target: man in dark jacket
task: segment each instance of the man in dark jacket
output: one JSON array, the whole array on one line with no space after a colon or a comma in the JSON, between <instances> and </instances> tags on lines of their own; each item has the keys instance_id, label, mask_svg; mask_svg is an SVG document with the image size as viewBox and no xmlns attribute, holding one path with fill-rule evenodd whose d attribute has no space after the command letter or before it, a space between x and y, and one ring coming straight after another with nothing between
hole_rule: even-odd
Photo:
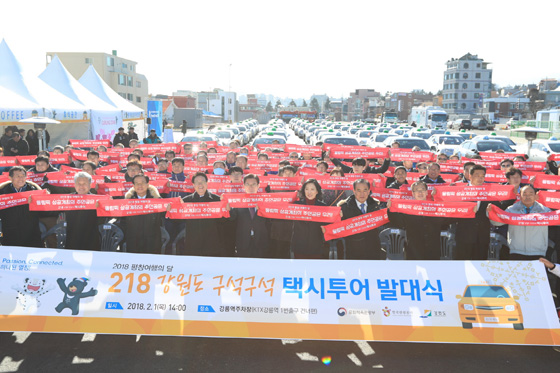
<instances>
[{"instance_id":1,"label":"man in dark jacket","mask_svg":"<svg viewBox=\"0 0 560 373\"><path fill-rule=\"evenodd\" d=\"M161 253L161 233L162 219L165 213L152 213L148 214L131 216L124 218L126 248L127 252L157 254ZM137 175L132 179L133 187L125 195L125 199L157 199L161 198L156 188L149 184L149 177L142 175Z\"/></svg>"},{"instance_id":2,"label":"man in dark jacket","mask_svg":"<svg viewBox=\"0 0 560 373\"><path fill-rule=\"evenodd\" d=\"M37 212L29 211L29 204L16 206L0 210L0 218L2 222L3 241L2 244L6 246L44 247L41 239L41 235L39 227L39 216ZM34 183L26 180L26 170L20 166L15 166L10 169L9 173L10 181L0 184L0 195L19 193L35 190L41 190L41 187Z\"/></svg>"},{"instance_id":3,"label":"man in dark jacket","mask_svg":"<svg viewBox=\"0 0 560 373\"><path fill-rule=\"evenodd\" d=\"M219 228L220 219L186 219L185 251L186 255L203 256L213 256L220 257L224 255L224 247ZM198 172L193 175L191 180L194 186L195 192L183 198L183 202L188 203L201 203L220 202L220 197L207 191L208 178L203 172Z\"/></svg>"},{"instance_id":4,"label":"man in dark jacket","mask_svg":"<svg viewBox=\"0 0 560 373\"><path fill-rule=\"evenodd\" d=\"M336 159L331 159L332 163L337 167L340 167L346 173L385 173L388 169L390 165L390 158L386 158L381 166L377 168L368 166L366 160L363 158L357 158L352 161L352 167L343 164L340 160Z\"/></svg>"},{"instance_id":5,"label":"man in dark jacket","mask_svg":"<svg viewBox=\"0 0 560 373\"><path fill-rule=\"evenodd\" d=\"M389 183L387 187L389 189L399 189L403 185L408 184L407 179L407 171L404 166L399 166L395 168L394 173L394 178L389 179L388 177L387 182ZM388 182L392 179L390 183Z\"/></svg>"},{"instance_id":6,"label":"man in dark jacket","mask_svg":"<svg viewBox=\"0 0 560 373\"><path fill-rule=\"evenodd\" d=\"M24 140L18 132L14 132L12 139L7 143L7 147L4 151L6 156L23 156L28 155L29 149L28 143Z\"/></svg>"},{"instance_id":7,"label":"man in dark jacket","mask_svg":"<svg viewBox=\"0 0 560 373\"><path fill-rule=\"evenodd\" d=\"M36 158L34 162L35 166L29 169L28 172L38 174L43 173L54 172L58 172L59 170L51 165L50 162L49 158L42 156L40 156Z\"/></svg>"},{"instance_id":8,"label":"man in dark jacket","mask_svg":"<svg viewBox=\"0 0 560 373\"><path fill-rule=\"evenodd\" d=\"M138 141L139 139L138 134L134 132L134 127L129 127L128 130L128 137L129 143L128 147L130 147L130 140L134 140L133 139Z\"/></svg>"},{"instance_id":9,"label":"man in dark jacket","mask_svg":"<svg viewBox=\"0 0 560 373\"><path fill-rule=\"evenodd\" d=\"M123 144L126 147L130 146L129 145L129 136L124 132L124 128L122 127L121 126L118 130L118 133L115 134L113 141L113 146L115 146L119 143Z\"/></svg>"},{"instance_id":10,"label":"man in dark jacket","mask_svg":"<svg viewBox=\"0 0 560 373\"><path fill-rule=\"evenodd\" d=\"M419 179L419 180L424 182L427 184L444 184L445 182L441 176L440 175L440 165L437 163L431 163L428 168L428 173Z\"/></svg>"},{"instance_id":11,"label":"man in dark jacket","mask_svg":"<svg viewBox=\"0 0 560 373\"><path fill-rule=\"evenodd\" d=\"M231 219L236 220L237 225L235 237L236 247L236 257L266 258L271 257L270 246L270 220L257 215L256 207L249 208L234 208L230 210ZM259 177L253 174L248 174L243 178L244 189L247 194L255 194L258 190L260 182Z\"/></svg>"},{"instance_id":12,"label":"man in dark jacket","mask_svg":"<svg viewBox=\"0 0 560 373\"><path fill-rule=\"evenodd\" d=\"M6 127L5 132L0 139L0 144L3 150L5 155L8 155L7 146L8 146L8 142L10 142L13 136L13 131L11 127Z\"/></svg>"},{"instance_id":13,"label":"man in dark jacket","mask_svg":"<svg viewBox=\"0 0 560 373\"><path fill-rule=\"evenodd\" d=\"M454 220L442 217L430 217L401 213L394 213L390 211L392 200L388 201L388 215L391 225L405 230L407 235L406 260L439 260L441 256L440 234L442 230L447 230L449 226ZM417 181L411 185L413 196L415 200L427 200L428 191L427 184L421 181Z\"/></svg>"},{"instance_id":14,"label":"man in dark jacket","mask_svg":"<svg viewBox=\"0 0 560 373\"><path fill-rule=\"evenodd\" d=\"M100 251L100 239L98 231L98 226L101 222L97 215L96 210L71 210L65 212L67 225L66 230L67 234L66 239L66 249ZM74 187L77 192L72 194L86 195L90 193L92 178L87 172L79 172L74 175Z\"/></svg>"},{"instance_id":15,"label":"man in dark jacket","mask_svg":"<svg viewBox=\"0 0 560 373\"><path fill-rule=\"evenodd\" d=\"M380 210L379 201L370 196L371 188L369 181L364 179L359 179L353 182L353 195L337 204L341 207L342 216L342 220L353 218L360 215ZM354 235L345 238L347 249L346 259L371 260L377 260L381 259L381 253L379 235L379 229L374 229L369 231Z\"/></svg>"},{"instance_id":16,"label":"man in dark jacket","mask_svg":"<svg viewBox=\"0 0 560 373\"><path fill-rule=\"evenodd\" d=\"M490 222L486 214L487 207L490 202L485 201L477 202L478 208L475 218L461 219L457 225L456 238L457 245L456 250L457 250L456 259L461 260L487 260L488 256L488 251L490 240ZM480 165L474 165L470 170L470 181L469 185L476 186L480 186L484 184L486 168Z\"/></svg>"}]
</instances>

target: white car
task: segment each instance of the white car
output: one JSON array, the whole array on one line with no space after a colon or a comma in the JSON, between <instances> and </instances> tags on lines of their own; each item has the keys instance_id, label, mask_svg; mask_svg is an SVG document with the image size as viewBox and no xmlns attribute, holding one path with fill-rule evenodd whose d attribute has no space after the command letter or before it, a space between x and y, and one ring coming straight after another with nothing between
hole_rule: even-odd
<instances>
[{"instance_id":1,"label":"white car","mask_svg":"<svg viewBox=\"0 0 560 373\"><path fill-rule=\"evenodd\" d=\"M380 133L376 134L373 134L370 138L366 144L368 146L372 148L382 147L386 147L383 143L387 138L391 137L395 137L398 135L387 133Z\"/></svg>"},{"instance_id":2,"label":"white car","mask_svg":"<svg viewBox=\"0 0 560 373\"><path fill-rule=\"evenodd\" d=\"M517 145L510 137L497 135L494 133L489 134L491 135L478 135L472 139L475 140L479 139L478 140L482 139L486 137L489 139L499 140L504 142L507 144L516 151L517 151Z\"/></svg>"},{"instance_id":3,"label":"white car","mask_svg":"<svg viewBox=\"0 0 560 373\"><path fill-rule=\"evenodd\" d=\"M436 152L446 154L448 157L456 153L457 153L462 143L465 141L464 138L458 135L442 134L432 135L427 141L430 146L431 150Z\"/></svg>"},{"instance_id":4,"label":"white car","mask_svg":"<svg viewBox=\"0 0 560 373\"><path fill-rule=\"evenodd\" d=\"M537 140L533 141L529 155L530 155L529 160L532 161L539 161L541 162L546 161L551 154L556 154L560 153L560 140L554 137L553 137L548 140ZM517 150L519 153L528 154L528 143L517 146Z\"/></svg>"}]
</instances>

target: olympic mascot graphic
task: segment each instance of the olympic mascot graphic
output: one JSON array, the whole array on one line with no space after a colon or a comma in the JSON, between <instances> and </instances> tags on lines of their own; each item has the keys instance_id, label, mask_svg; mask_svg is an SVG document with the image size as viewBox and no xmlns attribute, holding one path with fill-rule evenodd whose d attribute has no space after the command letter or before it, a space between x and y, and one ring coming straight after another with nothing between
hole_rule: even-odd
<instances>
[{"instance_id":1,"label":"olympic mascot graphic","mask_svg":"<svg viewBox=\"0 0 560 373\"><path fill-rule=\"evenodd\" d=\"M24 312L35 306L38 308L41 304L39 297L54 289L54 285L52 284L47 285L46 280L44 279L35 279L25 278L23 285L13 285L12 288L18 292L17 299L18 303L22 306Z\"/></svg>"},{"instance_id":2,"label":"olympic mascot graphic","mask_svg":"<svg viewBox=\"0 0 560 373\"><path fill-rule=\"evenodd\" d=\"M98 294L97 290L92 288L88 291L84 293L84 290L88 284L89 279L84 277L80 278L74 278L67 286L65 278L58 278L57 282L60 288L64 294L63 301L54 309L59 313L66 308L68 308L72 311L72 315L78 315L79 311L79 306L81 298L92 297Z\"/></svg>"}]
</instances>

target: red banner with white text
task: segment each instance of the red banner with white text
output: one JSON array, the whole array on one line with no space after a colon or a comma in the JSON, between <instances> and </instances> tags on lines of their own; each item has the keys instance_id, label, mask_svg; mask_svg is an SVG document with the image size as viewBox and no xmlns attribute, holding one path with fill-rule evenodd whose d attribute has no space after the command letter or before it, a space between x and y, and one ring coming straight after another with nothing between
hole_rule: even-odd
<instances>
[{"instance_id":1,"label":"red banner with white text","mask_svg":"<svg viewBox=\"0 0 560 373\"><path fill-rule=\"evenodd\" d=\"M490 220L510 225L523 226L551 226L560 225L560 210L543 213L522 214L518 214L506 212L495 206L491 206L491 209L488 214Z\"/></svg>"},{"instance_id":2,"label":"red banner with white text","mask_svg":"<svg viewBox=\"0 0 560 373\"><path fill-rule=\"evenodd\" d=\"M29 209L32 211L58 211L81 210L96 210L96 205L97 201L110 199L110 196L104 195L98 195L88 194L84 195L76 194L61 194L53 195L47 194L49 195L39 195L31 196L31 201Z\"/></svg>"},{"instance_id":3,"label":"red banner with white text","mask_svg":"<svg viewBox=\"0 0 560 373\"><path fill-rule=\"evenodd\" d=\"M370 213L364 214L332 224L324 226L325 231L324 233L325 241L341 238L365 232L371 230L388 223L387 209L384 209L376 211Z\"/></svg>"},{"instance_id":4,"label":"red banner with white text","mask_svg":"<svg viewBox=\"0 0 560 373\"><path fill-rule=\"evenodd\" d=\"M169 210L165 216L170 219L212 219L225 218L229 217L229 213L226 209L226 201L218 201L220 202L194 203L173 202Z\"/></svg>"},{"instance_id":5,"label":"red banner with white text","mask_svg":"<svg viewBox=\"0 0 560 373\"><path fill-rule=\"evenodd\" d=\"M475 209L477 204L473 202L436 202L416 200L401 200L395 199L391 201L390 212L401 213L409 215L436 217L461 218L475 218Z\"/></svg>"},{"instance_id":6,"label":"red banner with white text","mask_svg":"<svg viewBox=\"0 0 560 373\"><path fill-rule=\"evenodd\" d=\"M484 184L480 186L436 186L435 189L436 193L433 197L435 201L499 201L513 199L517 199L513 185Z\"/></svg>"},{"instance_id":7,"label":"red banner with white text","mask_svg":"<svg viewBox=\"0 0 560 373\"><path fill-rule=\"evenodd\" d=\"M280 203L258 203L258 215L266 218L303 221L324 222L331 223L340 221L340 207L321 206Z\"/></svg>"}]
</instances>

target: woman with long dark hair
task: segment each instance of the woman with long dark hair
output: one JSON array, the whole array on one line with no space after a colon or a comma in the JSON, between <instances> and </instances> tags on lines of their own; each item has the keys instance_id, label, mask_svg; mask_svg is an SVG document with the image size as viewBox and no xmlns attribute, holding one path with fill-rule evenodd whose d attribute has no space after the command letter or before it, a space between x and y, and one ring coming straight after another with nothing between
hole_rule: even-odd
<instances>
[{"instance_id":1,"label":"woman with long dark hair","mask_svg":"<svg viewBox=\"0 0 560 373\"><path fill-rule=\"evenodd\" d=\"M39 151L39 143L38 138L36 133L33 129L29 129L27 132L25 140L26 140L29 146L29 151L28 155L37 155Z\"/></svg>"},{"instance_id":2,"label":"woman with long dark hair","mask_svg":"<svg viewBox=\"0 0 560 373\"><path fill-rule=\"evenodd\" d=\"M326 257L327 250L326 250L324 238L321 228L325 223L306 221L294 221L293 224L291 244L291 251L296 259L321 259ZM322 190L320 185L316 179L309 179L303 183L298 193L298 201L293 203L303 205L327 206L322 200Z\"/></svg>"}]
</instances>

